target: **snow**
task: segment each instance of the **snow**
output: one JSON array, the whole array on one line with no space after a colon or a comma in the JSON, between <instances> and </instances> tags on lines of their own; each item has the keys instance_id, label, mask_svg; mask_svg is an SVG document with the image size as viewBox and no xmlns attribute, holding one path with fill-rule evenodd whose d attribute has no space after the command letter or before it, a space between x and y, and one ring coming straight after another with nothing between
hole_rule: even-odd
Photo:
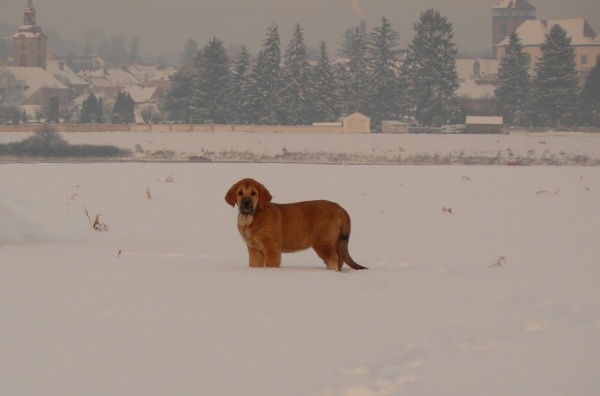
<instances>
[{"instance_id":1,"label":"snow","mask_svg":"<svg viewBox=\"0 0 600 396\"><path fill-rule=\"evenodd\" d=\"M416 166L218 163L89 163L9 163L0 165L0 351L0 380L3 394L84 395L451 395L600 395L600 304L598 255L600 174L599 167ZM267 185L277 203L322 198L339 202L352 215L351 255L368 271L329 272L313 251L284 255L281 269L252 269L247 266L247 251L236 229L236 211L223 201L226 190L241 177L253 177ZM257 135L248 150L281 151L281 146L311 149L316 138L324 151L336 151L335 140L313 135ZM363 138L344 137L346 151L371 149ZM108 232L92 231L83 208L108 226ZM177 140L136 134L165 149ZM513 151L527 151L523 138L511 141ZM427 138L421 150L433 153L437 147ZM457 142L479 144L477 136ZM217 139L216 135L198 134L197 139ZM235 135L244 142L252 142L247 135Z\"/></svg>"}]
</instances>

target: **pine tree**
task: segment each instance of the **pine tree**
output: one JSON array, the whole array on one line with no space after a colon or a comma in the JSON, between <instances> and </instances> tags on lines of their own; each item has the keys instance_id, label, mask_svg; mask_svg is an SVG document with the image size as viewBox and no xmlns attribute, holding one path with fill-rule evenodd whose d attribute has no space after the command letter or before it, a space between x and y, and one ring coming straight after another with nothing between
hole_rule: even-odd
<instances>
[{"instance_id":1,"label":"pine tree","mask_svg":"<svg viewBox=\"0 0 600 396\"><path fill-rule=\"evenodd\" d=\"M293 125L311 125L314 119L313 108L313 90L311 84L309 63L307 59L306 46L304 40L301 26L297 24L294 31L292 39L288 45L284 58L284 66L282 74L282 85L281 98L284 111L283 120L284 124Z\"/></svg>"},{"instance_id":2,"label":"pine tree","mask_svg":"<svg viewBox=\"0 0 600 396\"><path fill-rule=\"evenodd\" d=\"M338 49L337 54L340 57L345 58L349 58L351 55L354 36L358 30L354 27L346 30L342 37L342 41Z\"/></svg>"},{"instance_id":3,"label":"pine tree","mask_svg":"<svg viewBox=\"0 0 600 396\"><path fill-rule=\"evenodd\" d=\"M191 64L191 63L197 54L199 47L198 43L194 40L190 39L185 43L184 50L181 55L181 64Z\"/></svg>"},{"instance_id":4,"label":"pine tree","mask_svg":"<svg viewBox=\"0 0 600 396\"><path fill-rule=\"evenodd\" d=\"M523 52L523 45L517 33L513 32L509 37L509 42L505 47L505 53L500 62L498 73L500 84L495 91L504 120L505 124L513 124L523 126L527 123L527 118L529 102L531 95L531 78L528 71L529 67L529 58L527 54Z\"/></svg>"},{"instance_id":5,"label":"pine tree","mask_svg":"<svg viewBox=\"0 0 600 396\"><path fill-rule=\"evenodd\" d=\"M98 107L98 100L94 93L92 93L82 102L82 108L80 114L80 123L84 124L91 123L97 123Z\"/></svg>"},{"instance_id":6,"label":"pine tree","mask_svg":"<svg viewBox=\"0 0 600 396\"><path fill-rule=\"evenodd\" d=\"M403 66L403 73L409 83L408 97L416 119L423 126L438 126L445 122L451 111L451 106L455 98L455 92L459 85L455 59L457 52L456 46L453 42L452 24L450 23L435 10L430 9L421 14L420 20L414 24L415 36L409 45L406 59Z\"/></svg>"},{"instance_id":7,"label":"pine tree","mask_svg":"<svg viewBox=\"0 0 600 396\"><path fill-rule=\"evenodd\" d=\"M313 71L314 100L313 104L314 108L314 120L318 122L328 122L337 120L340 116L340 97L339 86L337 82L333 67L329 58L325 41L321 41L320 46L320 54L316 65Z\"/></svg>"},{"instance_id":8,"label":"pine tree","mask_svg":"<svg viewBox=\"0 0 600 396\"><path fill-rule=\"evenodd\" d=\"M179 66L176 72L169 77L171 85L171 89L162 97L160 105L161 109L166 115L168 120L173 121L177 121L189 123L191 120L190 113L190 109L192 97L192 91L191 89L194 72L193 67L193 62L198 54L198 45L195 41L190 39L186 42L184 51L182 54L182 62Z\"/></svg>"},{"instance_id":9,"label":"pine tree","mask_svg":"<svg viewBox=\"0 0 600 396\"><path fill-rule=\"evenodd\" d=\"M131 39L129 51L129 61L132 63L139 63L141 59L140 52L139 40L137 36L138 35L133 35Z\"/></svg>"},{"instance_id":10,"label":"pine tree","mask_svg":"<svg viewBox=\"0 0 600 396\"><path fill-rule=\"evenodd\" d=\"M23 91L22 87L26 85L24 81L19 79L10 71L6 68L0 66L0 107L8 107L9 105L16 104L23 98Z\"/></svg>"},{"instance_id":11,"label":"pine tree","mask_svg":"<svg viewBox=\"0 0 600 396\"><path fill-rule=\"evenodd\" d=\"M585 125L596 126L600 125L599 120L600 122L600 54L596 59L596 63L587 78L580 96L581 108L582 108L581 115L581 120Z\"/></svg>"},{"instance_id":12,"label":"pine tree","mask_svg":"<svg viewBox=\"0 0 600 396\"><path fill-rule=\"evenodd\" d=\"M161 110L167 115L167 119L173 121L177 121L189 123L191 119L190 115L190 111L192 92L191 88L193 76L193 67L187 63L179 66L176 72L169 77L171 88L161 100Z\"/></svg>"},{"instance_id":13,"label":"pine tree","mask_svg":"<svg viewBox=\"0 0 600 396\"><path fill-rule=\"evenodd\" d=\"M52 123L58 124L59 122L59 104L58 97L54 96L51 96L49 100L48 108L47 113L47 122Z\"/></svg>"},{"instance_id":14,"label":"pine tree","mask_svg":"<svg viewBox=\"0 0 600 396\"><path fill-rule=\"evenodd\" d=\"M135 122L135 103L130 94L122 91L118 93L114 106L112 114L112 124L129 124Z\"/></svg>"},{"instance_id":15,"label":"pine tree","mask_svg":"<svg viewBox=\"0 0 600 396\"><path fill-rule=\"evenodd\" d=\"M371 88L368 99L368 113L371 118L372 128L381 129L381 121L387 119L391 120L398 119L402 108L402 96L404 88L399 73L399 67L402 50L398 49L400 38L399 33L393 30L387 18L383 17L381 26L374 29L367 37L367 49L369 56L369 78Z\"/></svg>"},{"instance_id":16,"label":"pine tree","mask_svg":"<svg viewBox=\"0 0 600 396\"><path fill-rule=\"evenodd\" d=\"M249 76L251 69L251 59L246 47L243 46L240 52L236 57L233 62L231 81L231 85L229 91L230 116L233 123L241 124L249 122L250 120L249 116L251 99L246 88L249 86Z\"/></svg>"},{"instance_id":17,"label":"pine tree","mask_svg":"<svg viewBox=\"0 0 600 396\"><path fill-rule=\"evenodd\" d=\"M103 101L101 97L98 98L97 115L97 123L101 124L105 123Z\"/></svg>"},{"instance_id":18,"label":"pine tree","mask_svg":"<svg viewBox=\"0 0 600 396\"><path fill-rule=\"evenodd\" d=\"M203 122L207 120L211 120L220 124L229 122L229 102L228 104L231 72L229 68L230 60L222 41L216 38L212 38L199 53L194 62L194 75L192 81L192 90L191 113L193 122Z\"/></svg>"},{"instance_id":19,"label":"pine tree","mask_svg":"<svg viewBox=\"0 0 600 396\"><path fill-rule=\"evenodd\" d=\"M366 43L366 38L355 29L350 35L348 44L349 58L347 62L340 65L337 71L338 79L341 83L341 89L342 113L349 114L359 111L363 113L367 113L367 102L369 95L369 82Z\"/></svg>"},{"instance_id":20,"label":"pine tree","mask_svg":"<svg viewBox=\"0 0 600 396\"><path fill-rule=\"evenodd\" d=\"M542 56L535 66L536 77L533 86L533 104L535 112L535 123L540 126L554 126L558 124L571 125L575 122L578 102L578 80L574 49L571 45L571 38L567 36L566 30L556 23L546 37L546 41L541 47Z\"/></svg>"},{"instance_id":21,"label":"pine tree","mask_svg":"<svg viewBox=\"0 0 600 396\"><path fill-rule=\"evenodd\" d=\"M261 122L261 116L264 112L263 91L261 87L264 71L265 56L263 51L261 49L256 58L251 60L250 69L245 79L242 89L244 101L243 105L245 110L245 117L249 123L258 124Z\"/></svg>"},{"instance_id":22,"label":"pine tree","mask_svg":"<svg viewBox=\"0 0 600 396\"><path fill-rule=\"evenodd\" d=\"M263 45L262 58L259 63L257 71L260 70L260 75L256 75L257 81L257 90L256 94L262 99L260 104L258 121L262 124L273 125L282 123L283 115L280 93L281 93L281 60L280 39L278 26L274 24L267 28L267 36Z\"/></svg>"}]
</instances>

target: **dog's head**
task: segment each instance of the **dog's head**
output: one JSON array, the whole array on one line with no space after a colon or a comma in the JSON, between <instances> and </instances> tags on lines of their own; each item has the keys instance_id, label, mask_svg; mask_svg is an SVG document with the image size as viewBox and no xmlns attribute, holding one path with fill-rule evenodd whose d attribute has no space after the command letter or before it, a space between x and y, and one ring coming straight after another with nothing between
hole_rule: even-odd
<instances>
[{"instance_id":1,"label":"dog's head","mask_svg":"<svg viewBox=\"0 0 600 396\"><path fill-rule=\"evenodd\" d=\"M243 215L254 215L257 209L261 210L272 201L272 197L268 190L260 183L255 180L247 178L237 182L230 188L225 197L226 202L233 207L237 204L239 209L239 213Z\"/></svg>"}]
</instances>

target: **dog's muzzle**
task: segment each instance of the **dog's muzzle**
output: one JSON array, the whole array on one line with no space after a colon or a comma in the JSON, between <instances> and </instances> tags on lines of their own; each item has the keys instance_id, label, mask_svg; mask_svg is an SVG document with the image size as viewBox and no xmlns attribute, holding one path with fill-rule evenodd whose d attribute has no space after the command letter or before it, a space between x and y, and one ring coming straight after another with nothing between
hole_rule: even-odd
<instances>
[{"instance_id":1,"label":"dog's muzzle","mask_svg":"<svg viewBox=\"0 0 600 396\"><path fill-rule=\"evenodd\" d=\"M253 205L252 200L251 198L244 198L240 201L239 210L240 214L245 215L253 215L254 213L254 209Z\"/></svg>"}]
</instances>

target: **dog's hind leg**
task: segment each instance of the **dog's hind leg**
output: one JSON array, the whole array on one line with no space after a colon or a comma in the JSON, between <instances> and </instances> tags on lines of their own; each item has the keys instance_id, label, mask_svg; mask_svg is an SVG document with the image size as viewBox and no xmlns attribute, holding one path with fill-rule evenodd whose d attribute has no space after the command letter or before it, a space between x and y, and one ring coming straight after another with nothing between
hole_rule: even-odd
<instances>
[{"instance_id":1,"label":"dog's hind leg","mask_svg":"<svg viewBox=\"0 0 600 396\"><path fill-rule=\"evenodd\" d=\"M339 261L340 259L333 246L328 244L326 245L319 245L313 246L313 248L319 257L322 259L329 270L339 271Z\"/></svg>"}]
</instances>

